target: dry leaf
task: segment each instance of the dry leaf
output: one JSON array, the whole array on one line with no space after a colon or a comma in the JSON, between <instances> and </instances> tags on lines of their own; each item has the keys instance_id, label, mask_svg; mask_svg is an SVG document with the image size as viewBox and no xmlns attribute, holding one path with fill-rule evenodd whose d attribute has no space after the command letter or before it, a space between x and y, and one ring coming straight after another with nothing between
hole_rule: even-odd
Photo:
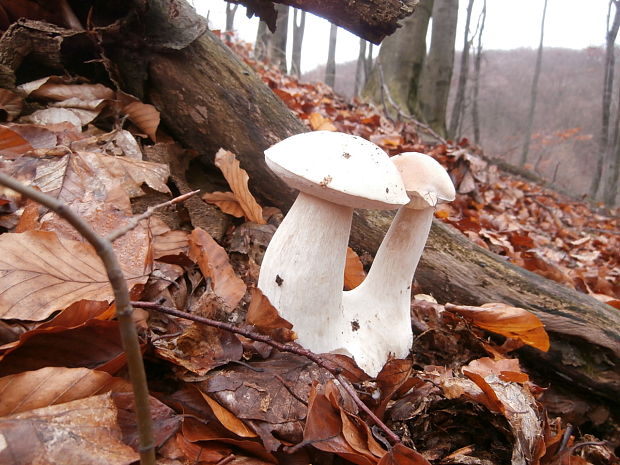
<instances>
[{"instance_id":1,"label":"dry leaf","mask_svg":"<svg viewBox=\"0 0 620 465\"><path fill-rule=\"evenodd\" d=\"M241 437L257 437L256 433L255 433L238 418L225 408L206 394L201 392L202 395L207 402L218 419L227 429Z\"/></svg>"},{"instance_id":2,"label":"dry leaf","mask_svg":"<svg viewBox=\"0 0 620 465\"><path fill-rule=\"evenodd\" d=\"M449 304L445 304L445 309L463 316L480 328L511 338L517 339L528 345L535 347L543 351L547 351L550 346L549 338L540 319L532 313L527 310L499 303L488 303L480 307L466 306L460 306Z\"/></svg>"},{"instance_id":3,"label":"dry leaf","mask_svg":"<svg viewBox=\"0 0 620 465\"><path fill-rule=\"evenodd\" d=\"M57 76L50 76L20 85L19 88L29 96L33 97L42 98L58 101L66 100L72 98L78 98L85 101L111 99L115 98L115 92L111 89L100 84L67 84L65 78Z\"/></svg>"},{"instance_id":4,"label":"dry leaf","mask_svg":"<svg viewBox=\"0 0 620 465\"><path fill-rule=\"evenodd\" d=\"M113 300L113 295L104 266L90 244L60 238L54 233L42 231L30 231L19 234L4 234L0 236L0 247L3 252L0 258L0 273L2 277L0 288L0 318L40 321L47 318L53 312L67 307L78 300ZM126 274L129 287L146 282L148 276Z\"/></svg>"},{"instance_id":5,"label":"dry leaf","mask_svg":"<svg viewBox=\"0 0 620 465\"><path fill-rule=\"evenodd\" d=\"M430 465L430 463L418 452L406 447L401 443L394 445L388 453L384 455L378 465Z\"/></svg>"},{"instance_id":6,"label":"dry leaf","mask_svg":"<svg viewBox=\"0 0 620 465\"><path fill-rule=\"evenodd\" d=\"M262 213L262 208L258 204L250 192L248 186L248 182L249 178L246 171L240 168L239 162L233 153L224 149L220 149L215 156L215 164L222 172L248 220L260 224L265 224Z\"/></svg>"},{"instance_id":7,"label":"dry leaf","mask_svg":"<svg viewBox=\"0 0 620 465\"><path fill-rule=\"evenodd\" d=\"M221 211L232 216L239 218L244 217L244 212L241 206L237 200L234 193L230 192L223 192L215 191L215 192L203 194L202 198L205 202L216 205Z\"/></svg>"},{"instance_id":8,"label":"dry leaf","mask_svg":"<svg viewBox=\"0 0 620 465\"><path fill-rule=\"evenodd\" d=\"M22 96L18 94L7 89L0 89L0 109L5 111L7 115L7 120L11 121L20 115L23 105L23 100Z\"/></svg>"},{"instance_id":9,"label":"dry leaf","mask_svg":"<svg viewBox=\"0 0 620 465\"><path fill-rule=\"evenodd\" d=\"M0 126L0 154L13 155L21 155L33 149L33 148L27 140L14 130L4 126Z\"/></svg>"},{"instance_id":10,"label":"dry leaf","mask_svg":"<svg viewBox=\"0 0 620 465\"><path fill-rule=\"evenodd\" d=\"M128 116L129 120L137 126L142 131L147 134L152 141L156 143L156 135L157 129L160 123L160 112L152 105L136 101L125 106L123 110Z\"/></svg>"},{"instance_id":11,"label":"dry leaf","mask_svg":"<svg viewBox=\"0 0 620 465\"><path fill-rule=\"evenodd\" d=\"M316 113L311 113L308 117L309 123L312 130L317 131L322 130L333 131L337 131L337 129L332 123L329 119L320 114L315 112Z\"/></svg>"},{"instance_id":12,"label":"dry leaf","mask_svg":"<svg viewBox=\"0 0 620 465\"><path fill-rule=\"evenodd\" d=\"M293 325L279 315L276 309L271 304L266 296L257 288L251 288L251 301L246 316L246 323L255 326L259 332L270 335L274 339L280 342L288 342L293 341L296 337L294 331L291 331Z\"/></svg>"},{"instance_id":13,"label":"dry leaf","mask_svg":"<svg viewBox=\"0 0 620 465\"><path fill-rule=\"evenodd\" d=\"M83 368L46 367L35 371L29 371L0 378L0 391L2 395L2 401L0 405L0 416L4 416L85 398L111 391L129 392L132 388L128 382L120 378L113 377L107 373Z\"/></svg>"},{"instance_id":14,"label":"dry leaf","mask_svg":"<svg viewBox=\"0 0 620 465\"><path fill-rule=\"evenodd\" d=\"M189 256L194 262L198 264L203 275L212 279L214 292L227 304L229 311L234 310L246 291L246 287L244 283L235 273L229 262L226 252L208 233L200 228L196 228L191 234L189 240L190 247Z\"/></svg>"},{"instance_id":15,"label":"dry leaf","mask_svg":"<svg viewBox=\"0 0 620 465\"><path fill-rule=\"evenodd\" d=\"M93 465L129 465L139 459L138 453L122 442L122 434L118 421L118 410L109 393L16 414L0 418L0 436L3 440L0 450L0 463L11 465L31 464L48 465L64 463L87 463Z\"/></svg>"},{"instance_id":16,"label":"dry leaf","mask_svg":"<svg viewBox=\"0 0 620 465\"><path fill-rule=\"evenodd\" d=\"M356 252L348 246L347 250L346 261L344 273L344 286L345 290L350 290L360 285L366 277L364 269L360 259Z\"/></svg>"}]
</instances>

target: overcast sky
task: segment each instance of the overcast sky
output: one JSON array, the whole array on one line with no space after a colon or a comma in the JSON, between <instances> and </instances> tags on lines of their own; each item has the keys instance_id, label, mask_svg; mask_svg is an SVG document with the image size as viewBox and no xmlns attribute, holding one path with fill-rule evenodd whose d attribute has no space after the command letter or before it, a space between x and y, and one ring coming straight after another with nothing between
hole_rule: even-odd
<instances>
[{"instance_id":1,"label":"overcast sky","mask_svg":"<svg viewBox=\"0 0 620 465\"><path fill-rule=\"evenodd\" d=\"M608 0L548 0L544 46L581 49L590 46L600 46L604 44ZM543 0L487 0L487 17L483 39L483 48L488 49L510 49L524 47L538 47ZM307 71L326 62L328 49L329 23L324 19L307 14L305 34L302 52L302 71ZM210 25L215 29L224 29L226 3L222 0L189 0L204 17L209 13ZM359 48L359 38L340 28L338 32L336 61L340 62L356 60ZM254 42L258 23L257 18L247 19L244 7L240 6L235 17L235 28L243 40ZM457 48L462 48L464 23L467 0L460 0L459 27L457 34ZM482 0L476 0L472 20L473 28L477 20Z\"/></svg>"}]
</instances>

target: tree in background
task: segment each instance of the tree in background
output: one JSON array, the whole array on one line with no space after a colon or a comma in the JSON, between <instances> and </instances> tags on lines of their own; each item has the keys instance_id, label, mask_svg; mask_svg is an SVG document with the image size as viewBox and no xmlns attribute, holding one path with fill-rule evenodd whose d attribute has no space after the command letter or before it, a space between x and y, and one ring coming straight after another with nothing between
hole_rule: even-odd
<instances>
[{"instance_id":1,"label":"tree in background","mask_svg":"<svg viewBox=\"0 0 620 465\"><path fill-rule=\"evenodd\" d=\"M413 100L416 100L418 80L426 57L426 39L428 26L433 8L433 0L421 0L412 15L404 19L402 27L392 35L385 38L382 43L375 65L367 75L367 80L362 95L378 104L382 103L383 85L387 88L394 102L402 109L412 110L409 106L410 94L413 94ZM384 109L389 112L388 108Z\"/></svg>"},{"instance_id":2,"label":"tree in background","mask_svg":"<svg viewBox=\"0 0 620 465\"><path fill-rule=\"evenodd\" d=\"M474 136L474 142L477 144L481 144L479 109L479 98L480 76L482 52L482 37L486 19L486 0L484 0L483 7L478 20L477 33L477 43L474 54L474 72L472 90L472 120Z\"/></svg>"},{"instance_id":3,"label":"tree in background","mask_svg":"<svg viewBox=\"0 0 620 465\"><path fill-rule=\"evenodd\" d=\"M366 79L366 75L365 72L366 68L365 64L366 58L366 41L360 37L359 46L359 51L358 58L356 64L356 69L354 91L354 96L358 96L363 86Z\"/></svg>"},{"instance_id":4,"label":"tree in background","mask_svg":"<svg viewBox=\"0 0 620 465\"><path fill-rule=\"evenodd\" d=\"M460 70L457 88L457 92L452 110L448 132L451 137L457 138L459 130L460 122L465 110L465 98L466 88L469 72L469 58L471 45L476 32L470 38L470 23L474 0L469 0L467 9L463 48L461 56Z\"/></svg>"},{"instance_id":5,"label":"tree in background","mask_svg":"<svg viewBox=\"0 0 620 465\"><path fill-rule=\"evenodd\" d=\"M337 38L337 31L338 27L332 23L330 29L329 45L328 56L326 67L325 76L325 83L333 88L335 84L335 76L336 72L335 59L336 44Z\"/></svg>"},{"instance_id":6,"label":"tree in background","mask_svg":"<svg viewBox=\"0 0 620 465\"><path fill-rule=\"evenodd\" d=\"M256 59L262 61L269 60L269 54L271 47L270 45L273 37L273 35L269 30L267 25L265 21L260 20L257 31L257 35L255 40L254 51L254 55Z\"/></svg>"},{"instance_id":7,"label":"tree in background","mask_svg":"<svg viewBox=\"0 0 620 465\"><path fill-rule=\"evenodd\" d=\"M293 41L292 48L291 69L290 74L297 76L301 76L301 65L300 67L302 45L305 28L306 11L294 9L293 20Z\"/></svg>"},{"instance_id":8,"label":"tree in background","mask_svg":"<svg viewBox=\"0 0 620 465\"><path fill-rule=\"evenodd\" d=\"M602 176L603 168L605 160L609 161L616 157L618 141L618 125L617 121L614 128L615 136L611 137L610 131L611 107L615 62L615 43L620 26L620 0L609 0L606 25L606 39L604 73L602 100L602 112L601 129L598 154L596 161L595 170L590 186L589 194L591 199L595 200L599 192L599 188L605 180ZM610 22L612 6L615 8L615 12L613 22ZM607 191L604 196L607 197ZM609 185L609 181L605 184Z\"/></svg>"},{"instance_id":9,"label":"tree in background","mask_svg":"<svg viewBox=\"0 0 620 465\"><path fill-rule=\"evenodd\" d=\"M259 60L268 61L276 65L281 69L283 73L287 73L286 54L286 50L288 27L288 6L277 4L275 7L277 12L276 31L272 33L265 22L261 20L258 26L254 52L255 58Z\"/></svg>"},{"instance_id":10,"label":"tree in background","mask_svg":"<svg viewBox=\"0 0 620 465\"><path fill-rule=\"evenodd\" d=\"M534 74L532 82L530 103L528 117L526 124L526 130L524 136L524 142L519 164L522 166L526 165L530 145L532 128L538 91L538 84L542 62L544 32L547 4L547 0L545 0L543 8L540 33L540 39Z\"/></svg>"},{"instance_id":11,"label":"tree in background","mask_svg":"<svg viewBox=\"0 0 620 465\"><path fill-rule=\"evenodd\" d=\"M455 47L456 30L458 17L458 0L435 0L433 5L432 18L431 42L428 54L425 60L419 80L418 91L414 99L410 93L409 107L414 109L419 108L415 113L420 115L432 128L442 136L446 136L446 109L452 75Z\"/></svg>"},{"instance_id":12,"label":"tree in background","mask_svg":"<svg viewBox=\"0 0 620 465\"><path fill-rule=\"evenodd\" d=\"M227 2L226 7L226 24L225 31L228 32L233 32L234 18L239 5L237 4L233 4L229 2Z\"/></svg>"}]
</instances>

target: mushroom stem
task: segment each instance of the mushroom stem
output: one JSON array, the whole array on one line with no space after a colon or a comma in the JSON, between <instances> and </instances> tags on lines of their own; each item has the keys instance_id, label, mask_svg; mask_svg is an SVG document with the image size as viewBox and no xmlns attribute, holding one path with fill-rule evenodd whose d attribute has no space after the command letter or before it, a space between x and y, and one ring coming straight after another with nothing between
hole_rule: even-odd
<instances>
[{"instance_id":1,"label":"mushroom stem","mask_svg":"<svg viewBox=\"0 0 620 465\"><path fill-rule=\"evenodd\" d=\"M354 357L358 366L372 376L376 376L391 354L400 359L408 355L413 339L410 314L411 286L416 269L429 233L434 211L433 207L418 209L403 207L398 211L380 247L367 277L357 288L343 293L343 309L345 326L342 331L346 341L345 347Z\"/></svg>"},{"instance_id":2,"label":"mushroom stem","mask_svg":"<svg viewBox=\"0 0 620 465\"><path fill-rule=\"evenodd\" d=\"M284 318L293 324L300 344L317 353L338 350L337 321L342 318L341 304L347 246L351 225L353 208L342 206L301 192L274 235L263 258L258 286ZM311 306L314 311L308 311L309 302Z\"/></svg>"}]
</instances>

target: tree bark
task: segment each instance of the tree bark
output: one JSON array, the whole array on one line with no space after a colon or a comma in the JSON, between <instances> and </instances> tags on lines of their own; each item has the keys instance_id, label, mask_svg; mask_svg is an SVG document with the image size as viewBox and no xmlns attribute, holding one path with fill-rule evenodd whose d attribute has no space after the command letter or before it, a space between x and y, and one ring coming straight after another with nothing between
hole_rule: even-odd
<instances>
[{"instance_id":1,"label":"tree bark","mask_svg":"<svg viewBox=\"0 0 620 465\"><path fill-rule=\"evenodd\" d=\"M417 89L420 75L426 55L427 44L426 39L429 21L433 7L433 0L422 0L418 5L414 14L404 20L402 28L383 41L375 65L367 78L367 82L363 91L363 95L377 104L382 104L381 74L378 67L382 67L385 84L394 102L403 110L410 108L409 100L417 101Z\"/></svg>"},{"instance_id":2,"label":"tree bark","mask_svg":"<svg viewBox=\"0 0 620 465\"><path fill-rule=\"evenodd\" d=\"M544 32L547 4L547 0L545 0L541 23L540 34L540 38L534 74L532 82L530 97L530 103L524 138L524 142L520 160L520 166L524 166L527 162L531 138L531 135L536 104L537 100L538 86L542 62Z\"/></svg>"},{"instance_id":3,"label":"tree bark","mask_svg":"<svg viewBox=\"0 0 620 465\"><path fill-rule=\"evenodd\" d=\"M282 4L294 7L320 16L360 37L377 44L381 43L382 39L391 34L400 26L398 22L413 13L413 2L409 0L360 0L343 2L337 1L313 0L277 0L273 1L259 0L230 0L234 3L239 3L246 6L250 15L255 14L268 24L270 29L274 31L276 27L276 16L274 4Z\"/></svg>"},{"instance_id":4,"label":"tree bark","mask_svg":"<svg viewBox=\"0 0 620 465\"><path fill-rule=\"evenodd\" d=\"M291 74L299 77L301 74L301 55L305 26L306 12L294 8L293 23L293 42L292 47L291 70ZM300 16L299 21L298 20L298 15Z\"/></svg>"},{"instance_id":5,"label":"tree bark","mask_svg":"<svg viewBox=\"0 0 620 465\"><path fill-rule=\"evenodd\" d=\"M467 9L463 48L461 58L458 83L457 86L457 92L452 110L448 132L451 138L456 139L459 135L458 130L465 108L465 94L469 71L469 59L471 40L469 31L474 0L469 0Z\"/></svg>"},{"instance_id":6,"label":"tree bark","mask_svg":"<svg viewBox=\"0 0 620 465\"><path fill-rule=\"evenodd\" d=\"M367 77L365 74L366 47L366 41L363 39L359 39L359 51L358 58L356 64L355 82L353 95L358 96L362 88Z\"/></svg>"},{"instance_id":7,"label":"tree bark","mask_svg":"<svg viewBox=\"0 0 620 465\"><path fill-rule=\"evenodd\" d=\"M262 151L280 139L308 130L250 69L210 33L206 33L184 50L153 55L148 72L148 96L161 112L163 123L180 143L203 154L202 160L210 165L219 146L234 151L250 177L250 188L265 204L277 206L286 212L296 197L295 192L283 184L265 165ZM440 300L473 305L489 302L503 302L529 309L539 316L547 326L552 342L552 350L547 354L534 350L532 359L557 373L570 378L576 387L605 398L616 404L620 398L620 383L616 369L620 362L620 314L614 309L584 295L505 262L502 258L480 248L446 225L436 223L415 277L425 291L434 295ZM394 214L385 212L361 211L356 213L352 230L351 244L359 251L376 252ZM563 354L570 354L572 361L567 364Z\"/></svg>"},{"instance_id":8,"label":"tree bark","mask_svg":"<svg viewBox=\"0 0 620 465\"><path fill-rule=\"evenodd\" d=\"M329 86L333 88L335 85L336 68L335 61L335 57L337 38L337 34L338 26L334 24L331 24L330 31L329 42L328 57L326 65L325 76L325 83Z\"/></svg>"},{"instance_id":9,"label":"tree bark","mask_svg":"<svg viewBox=\"0 0 620 465\"><path fill-rule=\"evenodd\" d=\"M482 49L482 39L486 18L486 0L484 0L483 7L479 18L477 38L477 44L474 59L474 66L472 108L472 120L474 136L474 141L477 145L481 145L481 140L479 114L479 106L478 108L481 67Z\"/></svg>"},{"instance_id":10,"label":"tree bark","mask_svg":"<svg viewBox=\"0 0 620 465\"><path fill-rule=\"evenodd\" d=\"M456 30L458 15L458 0L435 0L433 4L431 45L421 73L416 102L411 100L409 107L413 109L419 106L419 111L413 111L418 115L438 133L446 137L446 109L452 75L455 45Z\"/></svg>"},{"instance_id":11,"label":"tree bark","mask_svg":"<svg viewBox=\"0 0 620 465\"><path fill-rule=\"evenodd\" d=\"M233 30L234 22L234 18L239 5L237 4L234 5L230 3L227 3L226 8L226 24L225 31L228 32L232 32Z\"/></svg>"}]
</instances>

